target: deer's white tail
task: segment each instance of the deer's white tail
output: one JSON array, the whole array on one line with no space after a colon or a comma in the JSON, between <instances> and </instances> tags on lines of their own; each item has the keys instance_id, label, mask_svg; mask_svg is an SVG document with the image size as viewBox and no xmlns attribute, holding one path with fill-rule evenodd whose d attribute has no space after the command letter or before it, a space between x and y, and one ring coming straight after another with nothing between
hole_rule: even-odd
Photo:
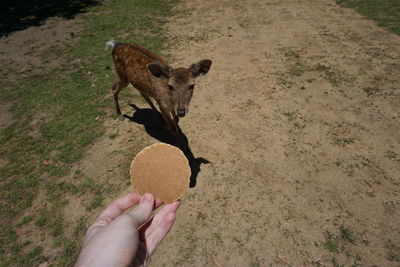
<instances>
[{"instance_id":1,"label":"deer's white tail","mask_svg":"<svg viewBox=\"0 0 400 267\"><path fill-rule=\"evenodd\" d=\"M113 40L109 40L111 41L106 42L105 47L106 50L108 47L114 48L117 43L117 42Z\"/></svg>"}]
</instances>

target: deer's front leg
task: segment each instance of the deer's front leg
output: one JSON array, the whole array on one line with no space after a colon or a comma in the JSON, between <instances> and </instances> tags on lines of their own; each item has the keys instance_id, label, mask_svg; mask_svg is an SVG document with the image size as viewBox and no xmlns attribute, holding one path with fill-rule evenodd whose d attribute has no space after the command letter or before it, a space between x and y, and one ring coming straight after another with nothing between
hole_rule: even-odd
<instances>
[{"instance_id":1,"label":"deer's front leg","mask_svg":"<svg viewBox=\"0 0 400 267\"><path fill-rule=\"evenodd\" d=\"M182 149L182 144L180 140L179 130L177 122L174 119L173 112L172 114L171 110L174 110L172 103L168 101L164 102L159 100L157 100L161 113L169 129L169 130L175 138L178 146Z\"/></svg>"},{"instance_id":2,"label":"deer's front leg","mask_svg":"<svg viewBox=\"0 0 400 267\"><path fill-rule=\"evenodd\" d=\"M141 92L140 92L142 96L150 106L153 110L158 112L156 108L149 97Z\"/></svg>"},{"instance_id":3,"label":"deer's front leg","mask_svg":"<svg viewBox=\"0 0 400 267\"><path fill-rule=\"evenodd\" d=\"M179 118L175 112L173 111L170 112L173 118L176 125L180 124L179 123Z\"/></svg>"},{"instance_id":4,"label":"deer's front leg","mask_svg":"<svg viewBox=\"0 0 400 267\"><path fill-rule=\"evenodd\" d=\"M159 117L161 121L162 124L164 120L162 116L158 110L156 108L149 97L146 95L142 93L141 94L146 101L154 111Z\"/></svg>"},{"instance_id":5,"label":"deer's front leg","mask_svg":"<svg viewBox=\"0 0 400 267\"><path fill-rule=\"evenodd\" d=\"M164 120L167 124L168 129L175 135L176 135L177 131L176 132L177 127L174 120L171 118L169 110L160 104L159 106L161 111L161 114Z\"/></svg>"}]
</instances>

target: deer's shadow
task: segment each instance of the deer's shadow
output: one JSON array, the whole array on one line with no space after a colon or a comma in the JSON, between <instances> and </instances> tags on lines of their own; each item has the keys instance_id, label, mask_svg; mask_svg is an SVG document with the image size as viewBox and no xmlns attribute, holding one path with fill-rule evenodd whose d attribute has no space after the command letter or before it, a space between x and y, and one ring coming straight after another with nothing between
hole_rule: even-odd
<instances>
[{"instance_id":1,"label":"deer's shadow","mask_svg":"<svg viewBox=\"0 0 400 267\"><path fill-rule=\"evenodd\" d=\"M195 187L198 175L200 171L200 165L210 163L208 160L201 157L195 158L189 146L189 143L187 138L178 125L178 130L181 147L177 144L176 138L163 126L159 116L153 109L145 108L140 108L133 104L129 104L135 111L132 116L125 115L123 116L131 121L140 124L144 126L147 133L154 138L160 141L180 148L188 159L191 170L190 187Z\"/></svg>"}]
</instances>

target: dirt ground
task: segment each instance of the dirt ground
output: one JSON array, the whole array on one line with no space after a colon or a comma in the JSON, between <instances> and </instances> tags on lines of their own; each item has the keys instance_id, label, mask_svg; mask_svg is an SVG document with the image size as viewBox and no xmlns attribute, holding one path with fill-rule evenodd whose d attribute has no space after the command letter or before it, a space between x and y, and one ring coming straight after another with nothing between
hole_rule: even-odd
<instances>
[{"instance_id":1,"label":"dirt ground","mask_svg":"<svg viewBox=\"0 0 400 267\"><path fill-rule=\"evenodd\" d=\"M189 115L179 124L187 136L194 154L213 162L202 166L195 186L183 201L176 224L171 234L152 258L151 266L205 266L330 265L395 266L399 265L400 223L399 207L400 179L400 109L399 104L400 38L378 27L375 23L360 16L354 10L342 8L330 0L318 1L259 1L253 0L229 1L189 0L179 8L183 13L188 12L190 16L171 20L167 30L176 46L171 52L174 57L174 66L186 66L201 58L211 58L214 63L209 73L198 83ZM353 231L354 242L345 239L346 229ZM333 247L331 243L337 243L337 253Z\"/></svg>"},{"instance_id":2,"label":"dirt ground","mask_svg":"<svg viewBox=\"0 0 400 267\"><path fill-rule=\"evenodd\" d=\"M207 159L211 164L201 164L195 185L183 199L176 222L170 234L150 260L150 266L337 266L398 266L400 254L400 124L400 80L400 37L388 32L352 10L340 7L332 0L269 1L188 0L181 3L177 11L181 15L171 18L166 28L173 48L169 52L173 58L172 65L176 67L189 65L203 58L214 60L210 72L198 79L189 114L179 122L195 158ZM133 123L129 120L118 122L110 118L103 123L106 134L90 147L85 158L73 167L99 182L113 184L122 189L118 196L131 191L127 166L132 157L144 147L159 141L148 134L141 123ZM73 197L65 208L65 217L74 222L87 212L80 204L85 196ZM122 111L130 116L134 111L128 103L148 108L136 95L133 99L120 99ZM109 107L108 114L114 113L114 107ZM45 249L45 254L50 255L53 251ZM118 133L112 140L109 135Z\"/></svg>"}]
</instances>

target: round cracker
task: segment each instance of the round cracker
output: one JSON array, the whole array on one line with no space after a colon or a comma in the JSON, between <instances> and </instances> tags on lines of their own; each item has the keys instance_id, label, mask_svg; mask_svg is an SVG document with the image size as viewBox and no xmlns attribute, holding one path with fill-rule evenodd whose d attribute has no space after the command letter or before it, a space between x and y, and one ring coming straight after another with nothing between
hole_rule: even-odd
<instances>
[{"instance_id":1,"label":"round cracker","mask_svg":"<svg viewBox=\"0 0 400 267\"><path fill-rule=\"evenodd\" d=\"M156 199L158 199L166 203L171 203L181 198L189 187L189 179L191 175L191 172L187 158L181 150L176 147L163 143L158 143L147 147L137 154L131 163L130 172L132 184L135 191L142 195L145 193L152 193Z\"/></svg>"}]
</instances>

